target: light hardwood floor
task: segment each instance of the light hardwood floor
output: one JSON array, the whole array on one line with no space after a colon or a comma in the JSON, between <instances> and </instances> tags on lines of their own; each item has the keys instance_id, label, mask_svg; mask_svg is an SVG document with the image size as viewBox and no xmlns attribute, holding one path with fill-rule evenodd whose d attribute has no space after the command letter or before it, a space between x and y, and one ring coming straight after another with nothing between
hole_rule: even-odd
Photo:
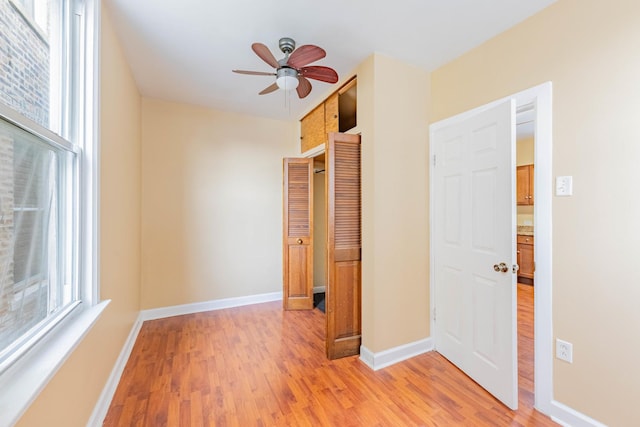
<instances>
[{"instance_id":1,"label":"light hardwood floor","mask_svg":"<svg viewBox=\"0 0 640 427\"><path fill-rule=\"evenodd\" d=\"M324 349L324 314L318 311L282 312L281 303L276 302L150 321L143 325L105 420L104 426L458 426L550 426L556 424L533 409L533 323L532 315L533 287L519 285L519 339L520 390L519 411L510 411L436 352L427 353L376 372L372 371L355 356L333 361L326 360Z\"/></svg>"}]
</instances>

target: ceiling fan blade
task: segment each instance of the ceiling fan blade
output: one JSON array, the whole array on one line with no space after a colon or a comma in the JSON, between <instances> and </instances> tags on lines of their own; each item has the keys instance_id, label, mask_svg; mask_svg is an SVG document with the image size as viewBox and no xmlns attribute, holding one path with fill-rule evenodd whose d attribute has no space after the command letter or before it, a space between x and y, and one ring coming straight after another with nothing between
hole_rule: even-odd
<instances>
[{"instance_id":1,"label":"ceiling fan blade","mask_svg":"<svg viewBox=\"0 0 640 427\"><path fill-rule=\"evenodd\" d=\"M241 74L254 75L276 76L276 73L262 72L256 71L236 70L232 70L233 72Z\"/></svg>"},{"instance_id":2,"label":"ceiling fan blade","mask_svg":"<svg viewBox=\"0 0 640 427\"><path fill-rule=\"evenodd\" d=\"M267 46L261 43L253 43L252 46L253 51L264 61L271 66L275 68L279 68L279 64Z\"/></svg>"},{"instance_id":3,"label":"ceiling fan blade","mask_svg":"<svg viewBox=\"0 0 640 427\"><path fill-rule=\"evenodd\" d=\"M317 46L311 45L303 45L294 51L290 56L287 63L290 66L294 68L299 68L318 60L324 58L326 54L325 50Z\"/></svg>"},{"instance_id":4,"label":"ceiling fan blade","mask_svg":"<svg viewBox=\"0 0 640 427\"><path fill-rule=\"evenodd\" d=\"M259 95L262 95L270 93L275 91L278 90L278 86L277 83L274 82L273 84L264 89L260 92L259 91Z\"/></svg>"},{"instance_id":5,"label":"ceiling fan blade","mask_svg":"<svg viewBox=\"0 0 640 427\"><path fill-rule=\"evenodd\" d=\"M308 79L299 74L298 78L299 84L296 90L300 99L302 99L306 97L310 92L312 88L311 84Z\"/></svg>"},{"instance_id":6,"label":"ceiling fan blade","mask_svg":"<svg viewBox=\"0 0 640 427\"><path fill-rule=\"evenodd\" d=\"M323 66L310 66L308 67L304 67L299 70L300 74L305 77L329 83L335 83L339 80L337 72L331 68Z\"/></svg>"}]
</instances>

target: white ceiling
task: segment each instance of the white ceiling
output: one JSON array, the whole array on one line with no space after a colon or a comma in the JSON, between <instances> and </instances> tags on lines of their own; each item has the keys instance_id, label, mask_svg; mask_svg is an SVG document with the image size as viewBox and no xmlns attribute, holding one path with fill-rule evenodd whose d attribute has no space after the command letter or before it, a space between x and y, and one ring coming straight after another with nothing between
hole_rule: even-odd
<instances>
[{"instance_id":1,"label":"white ceiling","mask_svg":"<svg viewBox=\"0 0 640 427\"><path fill-rule=\"evenodd\" d=\"M233 74L231 69L239 69L271 72L271 68L254 54L250 47L254 41L266 44L278 60L282 55L277 44L280 37L292 37L299 45L314 44L326 49L327 57L313 64L333 67L342 78L373 52L384 54L428 70L433 70L549 5L555 0L296 0L106 0L118 34L140 90L144 96L279 119L296 120L313 105L321 101L332 89L332 85L312 80L313 90L307 98L300 101L294 91L288 99L282 90L260 97L257 93L274 82L274 77Z\"/></svg>"}]
</instances>

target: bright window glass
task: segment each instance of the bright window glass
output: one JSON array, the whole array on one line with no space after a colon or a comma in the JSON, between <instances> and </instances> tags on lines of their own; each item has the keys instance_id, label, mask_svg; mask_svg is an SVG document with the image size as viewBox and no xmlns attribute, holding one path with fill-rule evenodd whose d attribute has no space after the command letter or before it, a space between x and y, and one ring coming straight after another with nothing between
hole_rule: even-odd
<instances>
[{"instance_id":1,"label":"bright window glass","mask_svg":"<svg viewBox=\"0 0 640 427\"><path fill-rule=\"evenodd\" d=\"M33 335L37 333L78 299L74 249L76 240L75 229L74 199L76 154L31 134L1 119L0 124L0 364Z\"/></svg>"},{"instance_id":2,"label":"bright window glass","mask_svg":"<svg viewBox=\"0 0 640 427\"><path fill-rule=\"evenodd\" d=\"M68 22L69 0L0 0L0 21L2 37L6 43L0 43L0 58L2 73L0 80L0 101L26 117L58 134L63 135L63 116L65 92L70 87L68 79L69 75L66 71L70 51L63 45L69 33Z\"/></svg>"},{"instance_id":3,"label":"bright window glass","mask_svg":"<svg viewBox=\"0 0 640 427\"><path fill-rule=\"evenodd\" d=\"M0 0L0 39L6 42L0 44L0 104L9 109L9 113L0 115L0 373L9 367L36 342L54 327L87 296L80 291L78 276L80 206L82 202L79 192L78 171L83 148L75 138L81 133L79 105L81 97L76 70L80 70L81 22L74 10L83 0Z\"/></svg>"}]
</instances>

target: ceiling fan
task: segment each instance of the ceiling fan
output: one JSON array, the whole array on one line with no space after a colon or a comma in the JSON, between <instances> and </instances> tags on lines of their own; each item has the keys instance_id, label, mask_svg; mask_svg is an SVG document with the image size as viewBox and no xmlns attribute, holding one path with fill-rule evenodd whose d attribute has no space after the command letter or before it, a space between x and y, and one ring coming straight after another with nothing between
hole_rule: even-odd
<instances>
[{"instance_id":1,"label":"ceiling fan","mask_svg":"<svg viewBox=\"0 0 640 427\"><path fill-rule=\"evenodd\" d=\"M296 49L295 40L286 37L279 40L279 48L284 53L285 57L277 61L266 45L259 43L252 43L252 50L265 62L276 69L276 73L270 72L249 71L241 70L231 70L236 73L254 75L276 76L276 81L258 94L263 95L276 91L277 89L290 90L296 89L299 98L304 98L310 93L312 86L308 79L313 79L333 84L338 81L338 74L331 68L323 66L306 66L325 57L326 53L324 49L314 45L304 45Z\"/></svg>"}]
</instances>

